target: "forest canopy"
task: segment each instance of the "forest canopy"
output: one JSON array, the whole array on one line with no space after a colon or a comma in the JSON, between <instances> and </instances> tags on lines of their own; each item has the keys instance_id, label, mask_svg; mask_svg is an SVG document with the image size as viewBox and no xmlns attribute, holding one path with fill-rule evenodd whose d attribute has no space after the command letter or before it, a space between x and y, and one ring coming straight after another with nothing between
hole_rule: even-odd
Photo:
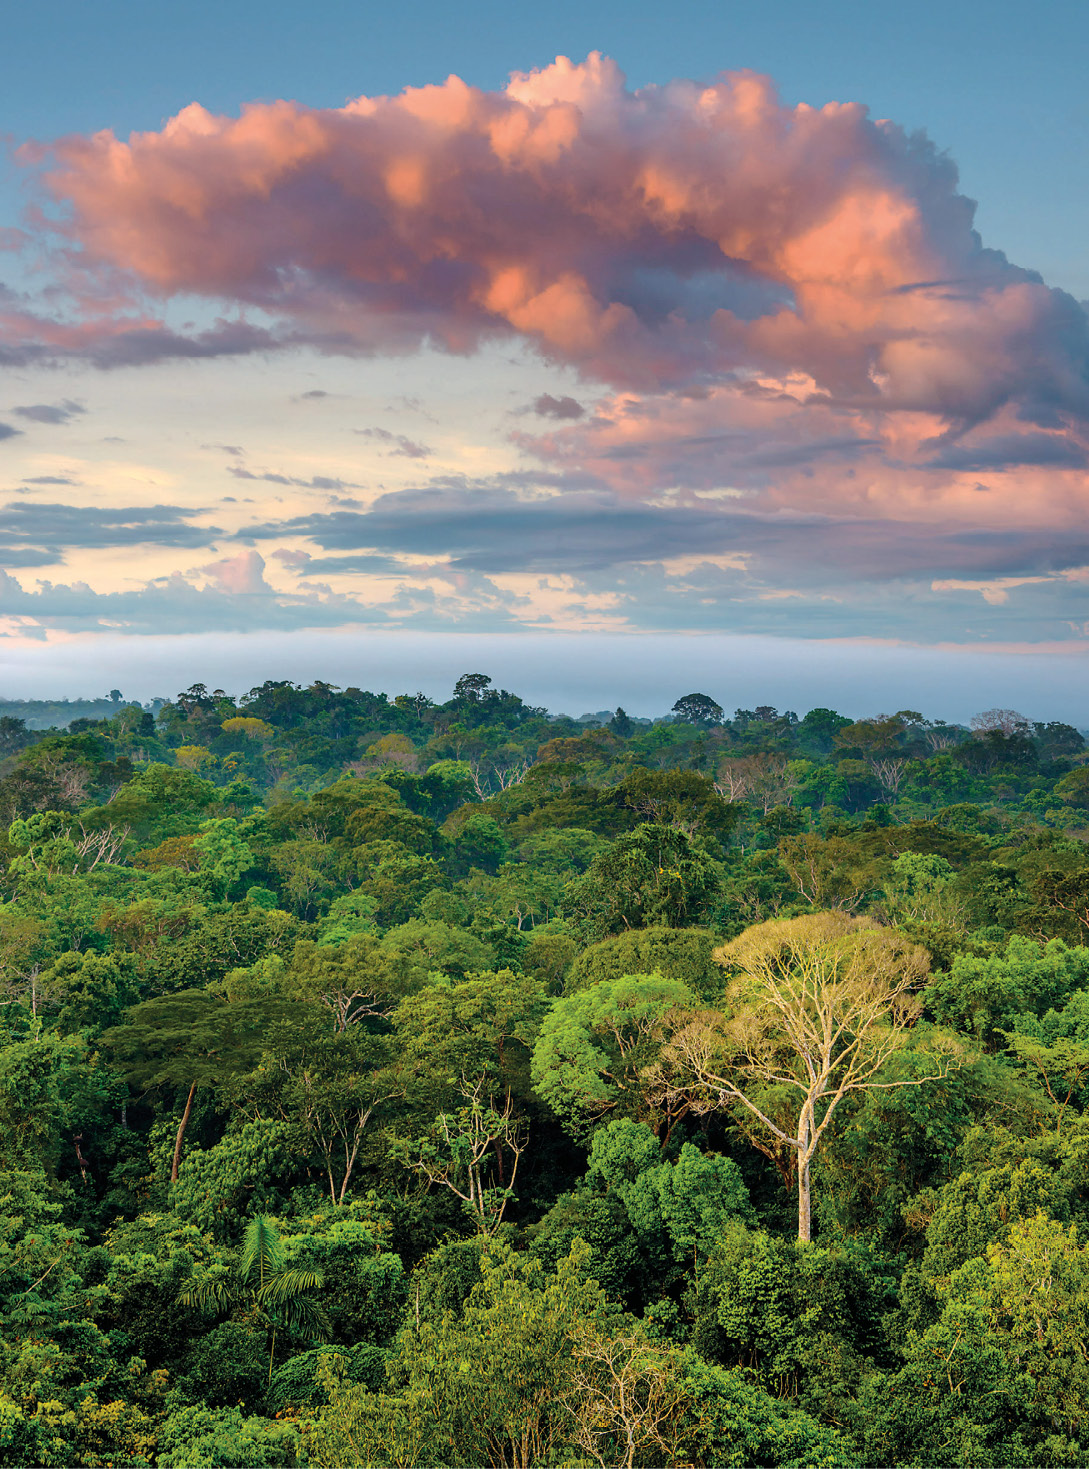
<instances>
[{"instance_id":1,"label":"forest canopy","mask_svg":"<svg viewBox=\"0 0 1089 1469\"><path fill-rule=\"evenodd\" d=\"M736 709L705 693L680 694L667 717L555 716L468 672L447 701L271 680L237 698L199 684L148 708L112 697L46 729L9 712L0 727L0 1465L184 1466L1089 1464L1089 751L1078 729L994 708L960 727L909 709L855 720L831 710Z\"/></svg>"}]
</instances>

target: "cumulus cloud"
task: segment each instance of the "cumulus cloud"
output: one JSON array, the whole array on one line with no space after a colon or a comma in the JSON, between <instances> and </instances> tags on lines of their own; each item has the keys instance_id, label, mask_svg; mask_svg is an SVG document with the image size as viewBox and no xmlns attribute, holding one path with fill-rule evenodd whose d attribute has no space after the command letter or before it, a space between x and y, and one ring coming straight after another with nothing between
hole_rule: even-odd
<instances>
[{"instance_id":1,"label":"cumulus cloud","mask_svg":"<svg viewBox=\"0 0 1089 1469\"><path fill-rule=\"evenodd\" d=\"M1084 524L1089 442L1089 321L1083 306L981 243L952 162L923 137L871 118L860 104L784 107L768 80L747 72L630 91L615 65L595 54L579 65L563 60L488 92L457 80L322 110L287 102L253 104L231 119L192 105L155 133L66 138L53 148L48 185L65 210L59 229L75 308L55 318L12 293L0 294L0 359L19 364L77 355L101 366L264 352L300 343L343 355L410 352L424 345L463 355L495 342L521 342L591 386L577 397L543 392L519 412L511 443L526 464L479 484L450 475L364 508L343 498L324 513L251 527L252 540L305 537L316 548L306 574L394 574L400 557L427 557L465 577L580 575L596 597L619 571L650 598L674 595L678 619L718 616L742 595L763 600L765 619L789 618L803 594L816 609L810 631L833 624L845 585L918 578L925 606L950 598L988 614L1075 593L1051 584L1089 563ZM343 480L233 466L236 478L326 492L361 488ZM223 314L199 332L165 325L169 301L201 296ZM432 449L386 428L356 430L386 454L422 461ZM719 564L684 582L677 565L704 555ZM910 616L914 592L881 605ZM499 605L481 582L481 607Z\"/></svg>"},{"instance_id":2,"label":"cumulus cloud","mask_svg":"<svg viewBox=\"0 0 1089 1469\"><path fill-rule=\"evenodd\" d=\"M273 591L264 578L265 562L258 552L252 550L200 567L199 572L222 591L238 595L264 595Z\"/></svg>"},{"instance_id":3,"label":"cumulus cloud","mask_svg":"<svg viewBox=\"0 0 1089 1469\"><path fill-rule=\"evenodd\" d=\"M801 370L830 398L975 421L1016 399L1029 413L1089 410L1087 319L1076 302L981 246L952 164L923 138L871 118L860 104L785 107L766 78L737 72L708 85L685 82L630 91L615 64L595 54L577 66L563 58L492 93L457 80L322 111L287 102L252 104L237 118L217 117L193 103L158 131L120 141L108 132L62 140L55 148L49 187L71 210L70 232L84 265L105 264L159 294L194 293L259 309L283 325L270 331L352 350L402 350L428 339L462 352L491 337L519 335L593 379L646 390L735 372ZM235 331L266 341L271 333L237 322Z\"/></svg>"}]
</instances>

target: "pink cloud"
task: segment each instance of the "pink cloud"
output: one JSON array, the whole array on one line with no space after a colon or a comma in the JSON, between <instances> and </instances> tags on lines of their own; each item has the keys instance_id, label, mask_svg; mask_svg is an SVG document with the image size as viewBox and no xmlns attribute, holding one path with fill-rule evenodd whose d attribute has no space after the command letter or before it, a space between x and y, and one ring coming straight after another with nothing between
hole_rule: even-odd
<instances>
[{"instance_id":1,"label":"pink cloud","mask_svg":"<svg viewBox=\"0 0 1089 1469\"><path fill-rule=\"evenodd\" d=\"M286 102L250 105L238 119L213 116L194 103L156 133L68 138L56 146L49 187L71 206L70 238L84 269L98 264L135 278L152 294L196 293L266 310L291 334L347 351L405 350L428 338L453 351L470 351L486 338L518 334L590 378L644 391L749 372L805 372L818 394L869 409L903 409L971 422L1016 399L1033 412L1089 411L1085 318L1075 303L981 246L972 229L973 204L957 193L955 169L924 140L869 117L860 104L783 107L766 78L737 72L707 87L685 81L629 92L615 64L595 54L578 66L565 59L489 93L457 80L321 111Z\"/></svg>"},{"instance_id":2,"label":"pink cloud","mask_svg":"<svg viewBox=\"0 0 1089 1469\"><path fill-rule=\"evenodd\" d=\"M258 552L251 550L242 552L236 556L203 566L198 569L219 591L232 594L270 594L272 590L264 579L265 561Z\"/></svg>"}]
</instances>

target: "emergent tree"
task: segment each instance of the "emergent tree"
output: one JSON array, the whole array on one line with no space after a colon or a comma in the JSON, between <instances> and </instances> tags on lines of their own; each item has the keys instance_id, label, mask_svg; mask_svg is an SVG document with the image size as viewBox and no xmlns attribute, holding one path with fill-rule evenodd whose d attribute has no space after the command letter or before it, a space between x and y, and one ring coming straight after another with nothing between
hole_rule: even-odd
<instances>
[{"instance_id":1,"label":"emergent tree","mask_svg":"<svg viewBox=\"0 0 1089 1469\"><path fill-rule=\"evenodd\" d=\"M798 1234L804 1242L811 1238L811 1162L843 1099L853 1093L918 1084L944 1076L956 1062L956 1051L941 1038L924 1066L896 1076L885 1069L892 1057L906 1046L922 1005L918 994L930 968L925 951L870 920L832 911L755 925L714 954L733 973L722 1010L703 1010L675 1035L662 1054L659 1092L671 1104L686 1095L694 1110L742 1109L782 1146L795 1152L798 1182Z\"/></svg>"}]
</instances>

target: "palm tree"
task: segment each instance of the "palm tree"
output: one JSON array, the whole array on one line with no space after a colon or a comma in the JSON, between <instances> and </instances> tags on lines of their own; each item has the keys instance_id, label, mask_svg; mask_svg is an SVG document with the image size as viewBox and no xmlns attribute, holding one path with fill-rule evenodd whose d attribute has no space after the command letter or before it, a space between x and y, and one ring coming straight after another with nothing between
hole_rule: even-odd
<instances>
[{"instance_id":1,"label":"palm tree","mask_svg":"<svg viewBox=\"0 0 1089 1469\"><path fill-rule=\"evenodd\" d=\"M322 1276L316 1271L285 1268L282 1243L275 1225L266 1216L256 1215L247 1227L239 1259L233 1275L211 1276L180 1293L181 1304L218 1314L239 1306L245 1307L264 1324L270 1335L269 1381L272 1375L277 1330L284 1328L318 1339L327 1339L330 1329L324 1308L309 1295L322 1286Z\"/></svg>"}]
</instances>

